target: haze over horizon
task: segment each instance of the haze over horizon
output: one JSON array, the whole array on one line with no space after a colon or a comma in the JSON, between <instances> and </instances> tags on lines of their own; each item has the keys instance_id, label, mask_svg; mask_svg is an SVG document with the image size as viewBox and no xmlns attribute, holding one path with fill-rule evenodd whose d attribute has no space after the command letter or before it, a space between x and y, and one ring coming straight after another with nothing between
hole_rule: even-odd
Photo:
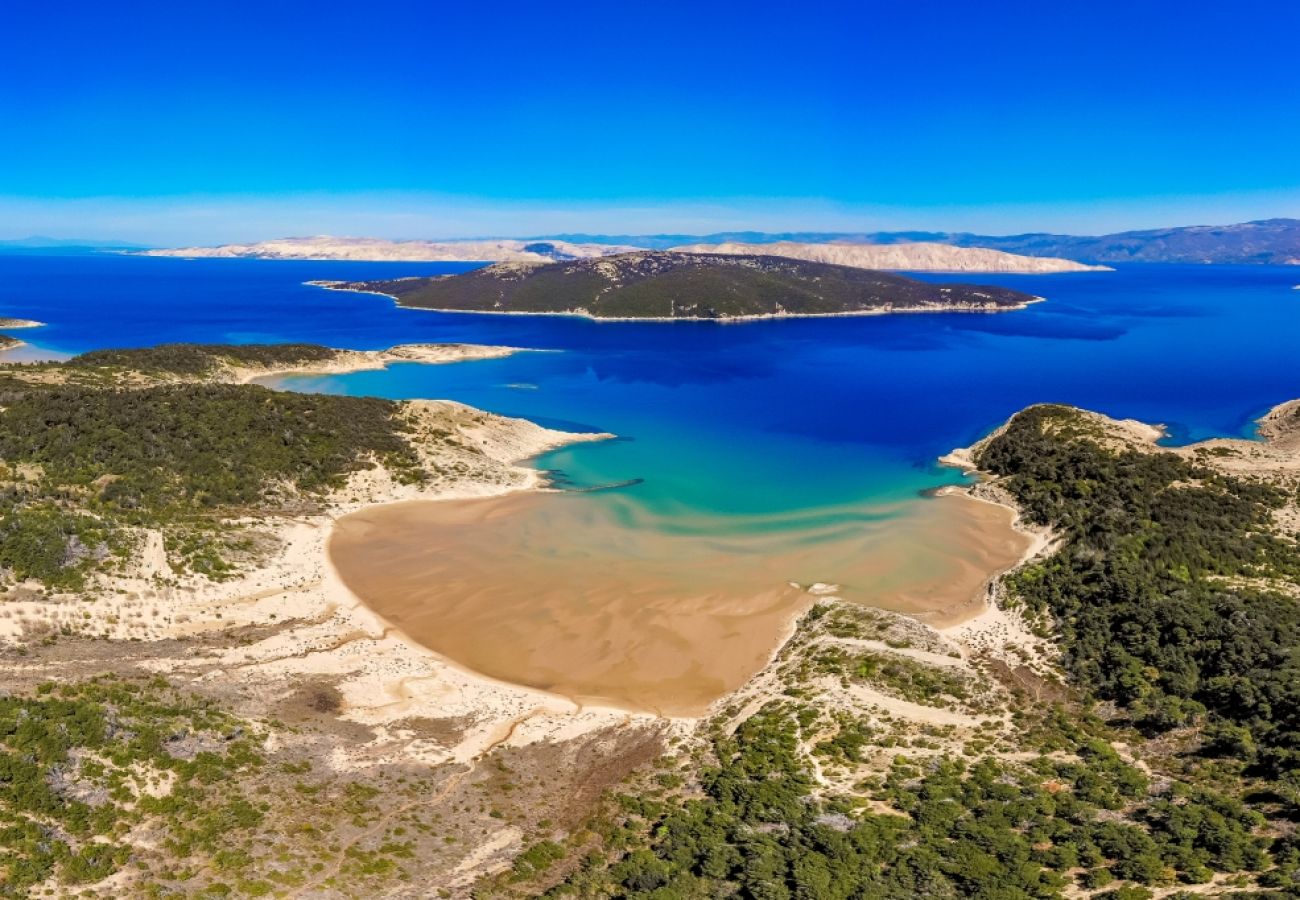
<instances>
[{"instance_id":1,"label":"haze over horizon","mask_svg":"<svg viewBox=\"0 0 1300 900\"><path fill-rule=\"evenodd\" d=\"M46 236L167 246L255 241L290 235L330 234L423 239L586 233L940 230L1002 234L1035 231L1087 234L1300 215L1300 177L1292 153L1300 141L1300 96L1288 44L1300 26L1300 9L1259 2L1192 5L1173 18L1162 4L1094 3L1088 15L1027 3L942 10L822 3L777 17L670 4L649 12L576 4L546 15L533 6L501 6L489 31L470 9L442 9L435 20L419 4L391 3L367 16L294 2L267 9L236 2L223 15L129 2L109 8L77 3L71 16L32 8L8 12L15 40L0 61L0 120L15 140L0 142L0 239Z\"/></svg>"}]
</instances>

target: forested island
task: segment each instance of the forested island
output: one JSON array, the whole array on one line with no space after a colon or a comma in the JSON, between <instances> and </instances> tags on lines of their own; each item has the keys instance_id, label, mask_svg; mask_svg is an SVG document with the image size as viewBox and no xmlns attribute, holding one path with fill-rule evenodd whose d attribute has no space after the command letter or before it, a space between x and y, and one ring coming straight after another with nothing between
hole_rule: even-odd
<instances>
[{"instance_id":1,"label":"forested island","mask_svg":"<svg viewBox=\"0 0 1300 900\"><path fill-rule=\"evenodd\" d=\"M1000 287L928 283L901 276L852 267L775 256L678 253L646 251L536 265L503 262L459 275L358 282L315 282L327 288L378 293L393 297L401 306L439 310L494 313L573 314L602 319L724 320L775 317L943 311L991 312L1020 309L1039 298Z\"/></svg>"}]
</instances>

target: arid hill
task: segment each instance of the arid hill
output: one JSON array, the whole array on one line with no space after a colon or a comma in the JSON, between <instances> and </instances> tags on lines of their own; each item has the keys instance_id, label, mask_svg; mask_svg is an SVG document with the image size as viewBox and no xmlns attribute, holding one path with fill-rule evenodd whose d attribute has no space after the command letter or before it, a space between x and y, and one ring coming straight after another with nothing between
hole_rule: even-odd
<instances>
[{"instance_id":1,"label":"arid hill","mask_svg":"<svg viewBox=\"0 0 1300 900\"><path fill-rule=\"evenodd\" d=\"M1088 265L1061 258L1026 256L978 247L958 247L932 242L919 242L884 245L780 241L769 244L726 242L715 244L693 244L672 248L679 252L738 255L769 255L876 270L1007 273L1014 274L1043 274L1091 271L1110 271L1109 267Z\"/></svg>"}]
</instances>

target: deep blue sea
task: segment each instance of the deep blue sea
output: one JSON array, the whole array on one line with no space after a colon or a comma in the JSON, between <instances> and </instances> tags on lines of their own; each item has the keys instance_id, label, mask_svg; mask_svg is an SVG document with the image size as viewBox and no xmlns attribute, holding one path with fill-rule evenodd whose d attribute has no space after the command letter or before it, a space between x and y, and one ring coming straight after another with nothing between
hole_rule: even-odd
<instances>
[{"instance_id":1,"label":"deep blue sea","mask_svg":"<svg viewBox=\"0 0 1300 900\"><path fill-rule=\"evenodd\" d=\"M615 492L627 515L643 515L668 528L699 528L700 521L786 522L870 501L893 502L961 476L934 465L935 456L973 441L1027 404L1050 400L1167 424L1175 441L1250 433L1252 419L1300 390L1300 268L1242 266L1126 266L1116 272L1039 276L918 276L931 280L1003 284L1048 298L1022 311L994 314L919 314L738 323L603 323L570 317L479 316L398 309L387 298L304 287L308 279L357 279L465 271L467 264L351 263L0 255L0 314L49 322L20 336L44 348L69 353L106 346L137 346L169 341L306 341L367 350L404 342L453 341L514 345L558 352L520 354L508 359L439 366L399 365L384 371L286 382L297 389L410 398L447 398L564 429L614 431L620 440L560 450L537 461L578 487L639 481Z\"/></svg>"}]
</instances>

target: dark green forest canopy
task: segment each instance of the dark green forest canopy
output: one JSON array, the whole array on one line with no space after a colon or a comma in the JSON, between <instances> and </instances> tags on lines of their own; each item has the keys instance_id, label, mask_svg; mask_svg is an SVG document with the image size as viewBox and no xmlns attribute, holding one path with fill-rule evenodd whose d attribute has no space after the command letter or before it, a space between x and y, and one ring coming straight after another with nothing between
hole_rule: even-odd
<instances>
[{"instance_id":1,"label":"dark green forest canopy","mask_svg":"<svg viewBox=\"0 0 1300 900\"><path fill-rule=\"evenodd\" d=\"M998 287L929 283L902 276L850 267L767 256L743 256L644 252L534 266L500 264L453 276L350 283L334 286L389 294L405 306L487 312L570 312L581 309L598 318L720 318L782 314L808 315L916 309L989 310L1017 309L1036 299L1020 292Z\"/></svg>"},{"instance_id":2,"label":"dark green forest canopy","mask_svg":"<svg viewBox=\"0 0 1300 900\"><path fill-rule=\"evenodd\" d=\"M271 510L341 485L350 473L382 462L401 477L419 478L419 459L407 440L408 426L397 403L380 399L277 392L253 385L176 384L133 389L31 384L8 374L0 379L0 461L7 471L0 492L0 564L20 578L35 577L54 587L75 587L98 562L129 551L122 543L123 526L217 527L221 516Z\"/></svg>"},{"instance_id":3,"label":"dark green forest canopy","mask_svg":"<svg viewBox=\"0 0 1300 900\"><path fill-rule=\"evenodd\" d=\"M149 373L161 373L185 376L200 376L212 372L223 365L274 367L327 360L336 355L336 351L324 346L306 343L233 345L223 344L172 343L143 348L93 350L55 365L77 369L112 368Z\"/></svg>"},{"instance_id":4,"label":"dark green forest canopy","mask_svg":"<svg viewBox=\"0 0 1300 900\"><path fill-rule=\"evenodd\" d=\"M1287 499L1278 488L1223 475L1171 453L1107 449L1098 440L1092 424L1069 408L1045 406L1022 411L978 455L978 466L1000 477L1030 520L1055 528L1065 540L1060 552L1010 578L1013 594L1034 609L1050 612L1059 629L1069 669L1080 685L1127 708L1147 727L1158 729L1187 725L1209 710L1208 749L1254 758L1276 775L1300 767L1300 603L1274 585L1300 581L1300 556L1294 539L1274 533L1271 515Z\"/></svg>"},{"instance_id":5,"label":"dark green forest canopy","mask_svg":"<svg viewBox=\"0 0 1300 900\"><path fill-rule=\"evenodd\" d=\"M278 392L255 386L182 384L123 391L67 386L30 391L9 401L0 413L0 458L6 462L40 464L51 483L86 487L107 476L113 479L100 493L99 502L124 510L243 505L261 501L271 480L285 479L300 490L317 491L337 485L345 474L364 465L364 455L375 454L399 465L414 465L415 457L401 434L406 428L397 415L398 403L379 399Z\"/></svg>"},{"instance_id":6,"label":"dark green forest canopy","mask_svg":"<svg viewBox=\"0 0 1300 900\"><path fill-rule=\"evenodd\" d=\"M1004 900L1061 897L1069 887L1119 887L1122 897L1150 898L1144 886L1187 885L1209 882L1214 873L1248 873L1276 887L1289 888L1300 854L1295 838L1269 839L1257 835L1266 818L1237 798L1207 787L1177 785L1159 790L1145 773L1118 756L1095 719L1059 708L1048 710L1025 744L1031 758L1023 764L994 758L899 758L864 790L865 797L820 790L798 746L801 730L817 713L776 701L743 722L733 735L717 734L694 791L657 797L649 789L618 797L618 808L598 828L605 852L592 852L544 893L545 897L691 899L721 897L808 900L936 898ZM480 896L532 896L536 882L562 853L550 852L521 855L512 873ZM526 886L512 893L511 882Z\"/></svg>"}]
</instances>

